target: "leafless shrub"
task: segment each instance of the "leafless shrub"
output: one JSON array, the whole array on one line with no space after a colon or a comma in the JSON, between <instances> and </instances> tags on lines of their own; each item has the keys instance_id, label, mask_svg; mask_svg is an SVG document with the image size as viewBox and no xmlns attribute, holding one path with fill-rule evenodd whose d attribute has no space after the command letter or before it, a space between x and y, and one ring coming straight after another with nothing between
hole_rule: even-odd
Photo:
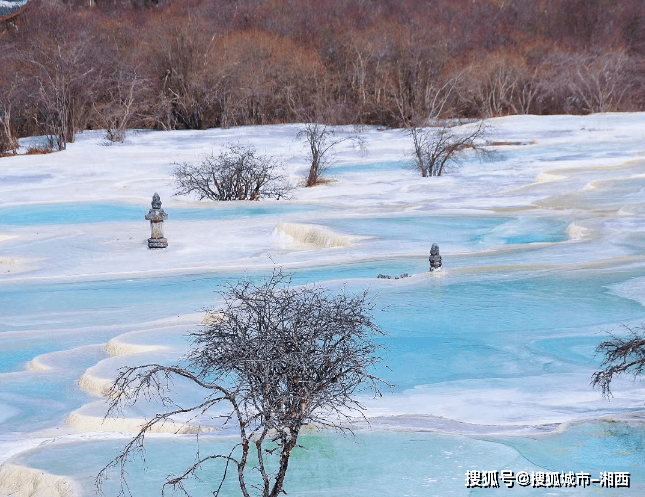
<instances>
[{"instance_id":1,"label":"leafless shrub","mask_svg":"<svg viewBox=\"0 0 645 497\"><path fill-rule=\"evenodd\" d=\"M441 176L445 171L448 164L459 162L465 150L470 149L481 155L485 155L486 151L482 147L482 141L487 134L488 128L482 120L474 127L465 130L450 126L450 122L444 122L440 127L412 127L404 130L412 138L414 147L413 158L413 167L419 171L423 177L434 176Z\"/></svg>"},{"instance_id":2,"label":"leafless shrub","mask_svg":"<svg viewBox=\"0 0 645 497\"><path fill-rule=\"evenodd\" d=\"M194 194L201 200L205 198L222 201L231 200L258 200L263 197L286 198L291 189L284 176L275 173L280 165L275 159L259 155L252 146L245 146L235 145L229 146L227 150L216 156L212 154L207 156L197 165L186 163L181 164L174 170L174 178L177 195Z\"/></svg>"},{"instance_id":3,"label":"leafless shrub","mask_svg":"<svg viewBox=\"0 0 645 497\"><path fill-rule=\"evenodd\" d=\"M600 387L604 396L611 397L610 385L615 375L631 374L635 378L641 376L645 367L645 327L641 326L637 328L625 327L629 333L625 338L612 335L610 340L604 341L597 346L595 352L602 355L601 370L593 373L591 383L593 387Z\"/></svg>"},{"instance_id":4,"label":"leafless shrub","mask_svg":"<svg viewBox=\"0 0 645 497\"><path fill-rule=\"evenodd\" d=\"M534 109L536 100L544 90L540 84L538 68L529 67L523 57L513 56L505 54L492 54L468 66L459 77L458 93L461 104L467 112L490 117L512 114L528 114Z\"/></svg>"},{"instance_id":5,"label":"leafless shrub","mask_svg":"<svg viewBox=\"0 0 645 497\"><path fill-rule=\"evenodd\" d=\"M421 46L418 43L417 35L406 40L399 40L397 48L391 61L391 74L388 79L389 84L386 88L396 108L400 123L405 126L414 125L431 118L437 118L441 116L453 96L459 80L459 77L442 78L441 73L449 57L442 44Z\"/></svg>"},{"instance_id":6,"label":"leafless shrub","mask_svg":"<svg viewBox=\"0 0 645 497\"><path fill-rule=\"evenodd\" d=\"M156 107L158 124L165 129L183 128L190 129L204 129L208 121L207 116L215 104L220 83L215 76L217 67L213 55L212 45L215 37L206 35L201 22L189 17L161 29L152 56L154 68L159 78L159 101Z\"/></svg>"},{"instance_id":7,"label":"leafless shrub","mask_svg":"<svg viewBox=\"0 0 645 497\"><path fill-rule=\"evenodd\" d=\"M556 53L549 57L545 64L550 69L550 73L545 84L553 97L568 102L564 109L567 112L599 113L618 110L625 94L632 86L628 76L628 65L629 59L623 52L613 51L600 54L578 53Z\"/></svg>"},{"instance_id":8,"label":"leafless shrub","mask_svg":"<svg viewBox=\"0 0 645 497\"><path fill-rule=\"evenodd\" d=\"M7 69L0 76L0 153L4 156L16 153L18 146L13 119L13 111L16 107L20 108L24 100L24 90L18 79L15 75L15 62L10 54L15 47L6 46L7 53L0 55L0 66Z\"/></svg>"},{"instance_id":9,"label":"leafless shrub","mask_svg":"<svg viewBox=\"0 0 645 497\"><path fill-rule=\"evenodd\" d=\"M0 154L7 154L11 152L15 154L18 146L18 142L14 135L12 127L11 114L12 106L10 101L4 105L1 101L0 104Z\"/></svg>"},{"instance_id":10,"label":"leafless shrub","mask_svg":"<svg viewBox=\"0 0 645 497\"><path fill-rule=\"evenodd\" d=\"M363 408L354 395L363 389L380 395L379 386L383 382L369 371L380 359L374 338L382 333L369 314L373 307L365 292L357 295L334 294L315 286L290 287L290 280L278 271L258 286L242 280L225 291L223 307L217 311L225 317L204 325L192 334L193 344L187 355L187 367L151 364L121 369L112 386L108 416L140 400L159 397L169 410L156 415L97 476L97 487L106 479L111 468L121 468L121 495L128 495L124 466L132 454L143 453L145 435L155 425L171 420L173 416L190 414L204 416L216 405L227 403L231 409L224 422L239 428L240 439L227 454L197 454L196 462L181 474L169 476L163 487L188 494L184 485L188 478L195 477L206 462L225 461L224 475L212 482L213 494L218 497L230 466L236 471L242 495L249 497L252 487L263 497L277 497L282 493L289 460L303 425L310 424L351 432L350 416L361 413ZM171 400L169 389L174 379L187 380L204 390L204 401L191 407L180 407ZM257 465L250 469L249 458L257 458ZM268 468L277 468L272 474Z\"/></svg>"},{"instance_id":11,"label":"leafless shrub","mask_svg":"<svg viewBox=\"0 0 645 497\"><path fill-rule=\"evenodd\" d=\"M307 156L311 163L309 171L306 180L306 186L310 187L320 183L324 173L334 160L332 150L335 146L347 141L352 141L357 144L362 148L364 147L364 142L359 135L354 133L346 134L340 134L337 128L324 124L312 122L305 124L303 128L296 134L296 138L304 142L309 148Z\"/></svg>"},{"instance_id":12,"label":"leafless shrub","mask_svg":"<svg viewBox=\"0 0 645 497\"><path fill-rule=\"evenodd\" d=\"M106 131L106 144L110 144L125 141L128 126L135 112L137 102L140 98L141 90L146 81L137 74L136 68L121 67L114 72L113 76L106 89L106 102L102 105L93 104L94 110L104 124Z\"/></svg>"},{"instance_id":13,"label":"leafless shrub","mask_svg":"<svg viewBox=\"0 0 645 497\"><path fill-rule=\"evenodd\" d=\"M93 37L89 34L84 38L67 40L63 38L58 39L49 45L34 44L22 56L26 64L31 66L29 82L34 106L36 110L34 117L39 125L50 138L57 150L65 150L66 144L74 141L76 131L85 129L92 111L92 103L96 97L97 87L102 84L103 69L99 54L93 44Z\"/></svg>"}]
</instances>

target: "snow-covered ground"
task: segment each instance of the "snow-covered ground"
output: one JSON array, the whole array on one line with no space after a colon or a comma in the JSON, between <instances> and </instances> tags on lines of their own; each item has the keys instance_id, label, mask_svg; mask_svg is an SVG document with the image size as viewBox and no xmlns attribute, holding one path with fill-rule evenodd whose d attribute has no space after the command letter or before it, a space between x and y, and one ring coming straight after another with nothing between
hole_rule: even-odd
<instances>
[{"instance_id":1,"label":"snow-covered ground","mask_svg":"<svg viewBox=\"0 0 645 497\"><path fill-rule=\"evenodd\" d=\"M316 283L358 291L367 287L377 300L376 318L388 334L387 368L377 372L396 385L380 399L364 399L372 431L362 431L363 446L326 433L310 435L311 451L296 458L286 490L295 495L466 495L464 471L493 469L567 471L632 471L632 489L619 489L621 495L642 495L645 487L642 465L644 431L638 423L645 393L641 384L619 379L610 403L588 385L597 362L592 352L608 331L620 332L620 324L640 325L645 319L645 113L547 117L517 116L491 120L496 155L487 163L468 156L462 165L437 178L422 178L405 164L412 149L409 138L398 130L361 129L368 153L346 141L336 149L337 161L326 174L332 181L313 188L296 187L290 200L216 203L173 196L172 173L176 163L196 160L231 143L252 144L262 153L280 157L292 185L300 185L308 169L302 144L294 140L298 125L164 132L131 132L124 144L103 147L102 132L82 132L66 151L47 155L9 157L0 160L0 460L0 493L19 492L20 468L27 465L56 475L38 485L59 485L58 493L92 493L91 478L109 459L155 405L125 413L127 419L102 421L105 409L101 395L119 367L149 360L171 362L187 349L185 333L202 321L204 308L216 305L218 287L241 277L263 277L277 267L293 272L295 283ZM169 218L163 229L170 245L164 250L148 250L149 224L144 220L154 191L159 193ZM183 454L176 463L191 462L191 435L156 434L152 443L161 454ZM171 457L159 458L159 467L136 479L135 495L157 495ZM441 272L427 273L430 244L439 243L445 267ZM205 432L202 436L216 446L223 443L222 432ZM411 275L406 279L376 280L378 273ZM24 478L33 488L34 473L25 470ZM218 428L216 422L202 419L205 429ZM571 489L548 489L548 495L558 495ZM392 464L386 453L396 454L401 464ZM183 389L184 401L199 394ZM624 421L601 421L606 415ZM585 495L605 490L594 486Z\"/></svg>"}]
</instances>

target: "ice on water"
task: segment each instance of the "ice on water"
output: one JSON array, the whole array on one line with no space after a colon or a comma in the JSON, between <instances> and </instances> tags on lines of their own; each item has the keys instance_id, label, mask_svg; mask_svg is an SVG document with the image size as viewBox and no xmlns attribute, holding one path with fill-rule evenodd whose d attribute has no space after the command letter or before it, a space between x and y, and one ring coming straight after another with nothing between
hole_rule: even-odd
<instances>
[{"instance_id":1,"label":"ice on water","mask_svg":"<svg viewBox=\"0 0 645 497\"><path fill-rule=\"evenodd\" d=\"M153 360L169 363L186 352L188 332L201 322L204 309L218 305L217 289L240 278L261 279L278 265L293 273L294 284L313 283L356 290L369 287L376 300L376 319L388 333L385 365L378 373L396 386L379 399L364 398L371 429L359 424L358 443L326 432L308 434L303 441L310 451L296 454L287 490L296 495L468 495L463 476L469 470L632 471L633 487L620 495L642 495L644 473L633 461L643 456L638 413L642 407L645 390L638 382L618 381L611 403L588 385L597 362L592 351L608 332L645 321L645 145L645 114L606 114L589 116L511 117L492 120L494 141L508 142L491 161L482 163L468 156L461 167L440 178L419 178L407 164L408 140L401 131L364 128L368 155L346 142L338 149L338 162L327 172L333 181L312 189L298 188L290 201L206 203L172 195L171 173L175 163L196 159L231 143L251 141L261 152L281 156L291 183L298 184L308 168L293 125L168 132L133 132L122 146L103 147L100 132L85 132L63 153L2 158L0 197L0 459L73 478L91 493L91 478L116 452L124 441L117 432L94 422L65 424L71 414L87 421L104 415L100 391L121 366ZM194 437L153 435L147 474L134 478L137 496L156 495L170 465L193 460ZM142 219L156 190L169 217L164 229L170 247L156 252L147 249L148 223ZM349 243L333 248L299 243L278 228L288 224L346 237ZM445 266L441 272L427 273L430 244L439 243ZM125 414L133 419L153 415L156 405L144 405ZM228 446L221 433L200 435L206 445ZM377 280L378 273L411 278ZM183 401L199 394L186 388ZM617 422L597 421L609 415Z\"/></svg>"}]
</instances>

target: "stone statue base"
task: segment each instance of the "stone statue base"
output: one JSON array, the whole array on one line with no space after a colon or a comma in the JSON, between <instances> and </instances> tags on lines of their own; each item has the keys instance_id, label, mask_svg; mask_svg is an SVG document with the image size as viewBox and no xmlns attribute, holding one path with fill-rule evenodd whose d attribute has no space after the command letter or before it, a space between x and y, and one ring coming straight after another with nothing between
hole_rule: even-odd
<instances>
[{"instance_id":1,"label":"stone statue base","mask_svg":"<svg viewBox=\"0 0 645 497\"><path fill-rule=\"evenodd\" d=\"M167 239L165 238L149 238L148 241L148 247L151 248L167 248L168 244Z\"/></svg>"}]
</instances>

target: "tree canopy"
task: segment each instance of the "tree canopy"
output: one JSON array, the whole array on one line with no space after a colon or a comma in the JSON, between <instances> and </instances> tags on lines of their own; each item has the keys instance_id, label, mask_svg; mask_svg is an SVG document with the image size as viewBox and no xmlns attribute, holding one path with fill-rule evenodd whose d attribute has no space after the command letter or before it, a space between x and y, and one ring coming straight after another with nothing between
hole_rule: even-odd
<instances>
[{"instance_id":1,"label":"tree canopy","mask_svg":"<svg viewBox=\"0 0 645 497\"><path fill-rule=\"evenodd\" d=\"M123 467L133 452L142 451L145 436L156 424L171 421L174 416L190 413L201 416L207 415L210 409L224 401L231 408L224 422L236 426L240 438L228 454L198 454L197 461L182 474L169 477L164 485L185 491L184 480L195 475L204 463L220 459L236 469L240 488L244 497L249 497L254 490L263 497L277 497L282 491L291 453L297 445L298 436L303 426L309 424L341 430L351 430L351 419L364 410L355 394L365 390L380 396L379 386L386 384L371 371L381 359L376 338L383 333L371 317L373 306L365 292L353 295L342 291L337 294L318 286L292 286L289 278L278 271L259 284L244 280L232 285L223 293L224 303L210 323L191 333L192 344L184 365L149 364L121 369L112 386L108 416L145 398L158 397L168 409L147 422L136 436L112 462L102 470L97 479L99 486L112 467ZM178 408L172 399L172 378L182 378L203 389L203 401L194 406ZM226 475L226 470L219 482L213 482L214 495L218 495ZM250 459L257 461L249 484ZM127 486L122 486L123 493L127 494Z\"/></svg>"}]
</instances>

